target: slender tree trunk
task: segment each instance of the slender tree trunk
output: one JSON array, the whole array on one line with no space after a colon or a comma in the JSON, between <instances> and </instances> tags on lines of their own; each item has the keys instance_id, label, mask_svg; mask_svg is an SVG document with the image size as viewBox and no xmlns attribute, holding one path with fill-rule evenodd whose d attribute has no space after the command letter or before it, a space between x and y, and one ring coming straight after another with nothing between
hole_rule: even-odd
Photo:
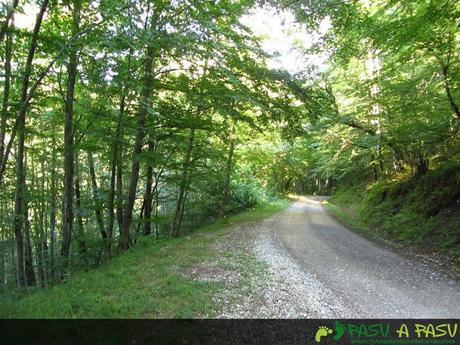
<instances>
[{"instance_id":1,"label":"slender tree trunk","mask_svg":"<svg viewBox=\"0 0 460 345\"><path fill-rule=\"evenodd\" d=\"M382 150L380 144L379 145L377 151L377 152L379 163L380 172L381 176L384 176L385 174L384 165L382 155Z\"/></svg>"},{"instance_id":2,"label":"slender tree trunk","mask_svg":"<svg viewBox=\"0 0 460 345\"><path fill-rule=\"evenodd\" d=\"M142 220L144 216L142 215L144 215L145 203L145 199L144 199L142 204L141 207L138 218L140 220ZM139 221L138 224L137 228L136 233L139 233L140 231L141 225L141 221Z\"/></svg>"},{"instance_id":3,"label":"slender tree trunk","mask_svg":"<svg viewBox=\"0 0 460 345\"><path fill-rule=\"evenodd\" d=\"M151 219L152 207L153 195L152 191L153 179L153 168L150 164L147 169L146 186L145 194L144 199L145 208L144 211L144 221L143 234L146 235L150 235L151 233Z\"/></svg>"},{"instance_id":4,"label":"slender tree trunk","mask_svg":"<svg viewBox=\"0 0 460 345\"><path fill-rule=\"evenodd\" d=\"M46 277L45 253L47 250L47 237L45 231L46 222L45 221L45 209L43 205L44 203L43 201L39 201L36 211L38 215L38 225L37 223L38 230L38 234L35 246L36 250L37 265L40 283L40 287L45 287ZM42 167L42 176L40 188L40 191L42 195L45 193L44 188L44 170Z\"/></svg>"},{"instance_id":5,"label":"slender tree trunk","mask_svg":"<svg viewBox=\"0 0 460 345\"><path fill-rule=\"evenodd\" d=\"M145 71L142 94L140 100L137 124L137 131L133 153L132 167L128 194L124 210L122 225L120 231L120 236L118 246L119 250L125 250L129 248L129 233L135 200L140 167L139 156L142 151L145 133L145 123L150 104L150 100L153 90L153 73L152 69L153 65L153 59L154 51L153 46L149 45L146 52Z\"/></svg>"},{"instance_id":6,"label":"slender tree trunk","mask_svg":"<svg viewBox=\"0 0 460 345\"><path fill-rule=\"evenodd\" d=\"M56 188L57 179L56 174L56 145L54 135L53 137L53 141L51 165L51 171L50 194L51 198L50 203L50 240L49 263L49 273L51 278L54 279L55 269L55 257L56 235L56 216L57 212L56 193L57 193Z\"/></svg>"},{"instance_id":7,"label":"slender tree trunk","mask_svg":"<svg viewBox=\"0 0 460 345\"><path fill-rule=\"evenodd\" d=\"M120 142L119 150L118 148L119 154L117 161L116 172L116 213L119 232L121 230L123 219L123 165L122 161L123 157L122 152L122 146Z\"/></svg>"},{"instance_id":8,"label":"slender tree trunk","mask_svg":"<svg viewBox=\"0 0 460 345\"><path fill-rule=\"evenodd\" d=\"M181 179L180 180L179 189L174 216L172 224L172 236L175 237L179 236L184 204L184 198L185 194L188 184L189 178L188 178L192 153L194 144L195 134L195 128L191 128L188 141L186 152L183 163Z\"/></svg>"},{"instance_id":9,"label":"slender tree trunk","mask_svg":"<svg viewBox=\"0 0 460 345\"><path fill-rule=\"evenodd\" d=\"M4 79L4 86L2 108L0 123L0 165L3 160L3 156L5 152L5 140L7 125L8 116L9 100L11 81L11 68L12 46L12 33L9 29L7 36L5 51Z\"/></svg>"},{"instance_id":10,"label":"slender tree trunk","mask_svg":"<svg viewBox=\"0 0 460 345\"><path fill-rule=\"evenodd\" d=\"M26 219L25 222L25 264L26 282L28 286L33 286L36 284L36 280L33 263L33 255L30 236L30 223L28 219L26 214L25 216Z\"/></svg>"},{"instance_id":11,"label":"slender tree trunk","mask_svg":"<svg viewBox=\"0 0 460 345\"><path fill-rule=\"evenodd\" d=\"M25 125L27 106L26 107L28 90L30 79L32 72L32 64L37 46L38 35L45 12L48 4L48 0L44 0L40 8L35 24L29 47L22 84L21 100L20 101L21 106L18 116L18 124L17 128L18 138L18 145L16 157L16 181L14 229L17 246L17 253L18 281L20 286L24 286L26 282L24 263L24 247L23 234L25 209L24 201L26 185L24 160L25 152Z\"/></svg>"},{"instance_id":12,"label":"slender tree trunk","mask_svg":"<svg viewBox=\"0 0 460 345\"><path fill-rule=\"evenodd\" d=\"M5 35L6 34L7 34L9 22L11 19L18 5L19 1L20 0L13 0L13 1L7 12L6 16L0 28L0 43L1 43Z\"/></svg>"},{"instance_id":13,"label":"slender tree trunk","mask_svg":"<svg viewBox=\"0 0 460 345\"><path fill-rule=\"evenodd\" d=\"M441 71L443 76L444 82L444 88L452 111L457 117L460 121L460 110L458 105L454 98L454 97L451 90L450 81L449 68L450 62L450 58L448 58L448 62L446 63L441 63Z\"/></svg>"},{"instance_id":14,"label":"slender tree trunk","mask_svg":"<svg viewBox=\"0 0 460 345\"><path fill-rule=\"evenodd\" d=\"M34 215L38 215L34 219L34 228L36 229L35 236L36 237L35 244L35 251L37 266L38 274L41 287L45 287L46 277L45 252L47 251L47 235L45 231L46 224L46 220L45 213L46 213L45 204L44 200L40 200L35 202ZM40 191L40 195L45 195L45 173L44 164L45 163L41 162L40 166L41 177L39 181L38 176L38 171L33 168L33 176L35 180L35 186L36 190ZM32 158L32 164L34 161Z\"/></svg>"},{"instance_id":15,"label":"slender tree trunk","mask_svg":"<svg viewBox=\"0 0 460 345\"><path fill-rule=\"evenodd\" d=\"M11 269L11 276L13 277L15 286L20 286L19 279L18 269L17 260L16 250L16 246L12 246L11 249L11 264L12 262Z\"/></svg>"},{"instance_id":16,"label":"slender tree trunk","mask_svg":"<svg viewBox=\"0 0 460 345\"><path fill-rule=\"evenodd\" d=\"M4 286L6 281L5 278L5 260L4 258L3 247L2 250L0 253L0 290L2 290Z\"/></svg>"},{"instance_id":17,"label":"slender tree trunk","mask_svg":"<svg viewBox=\"0 0 460 345\"><path fill-rule=\"evenodd\" d=\"M195 134L196 129L193 126L190 130L190 132L186 152L184 159L182 173L179 185L179 191L174 215L171 228L171 232L173 237L178 237L180 233L180 229L183 216L187 189L190 182L189 171L191 163L192 154L194 146ZM198 120L203 110L201 105L203 97L201 90L200 89L198 96L199 100L196 110L195 118ZM202 80L206 79L207 74L208 70L208 60L205 61L203 74L201 77Z\"/></svg>"},{"instance_id":18,"label":"slender tree trunk","mask_svg":"<svg viewBox=\"0 0 460 345\"><path fill-rule=\"evenodd\" d=\"M181 226L182 222L185 210L185 205L188 195L189 191L188 187L189 187L191 180L191 176L189 173L188 181L187 179L186 187L184 195L182 202L181 213L180 212L179 223ZM193 222L193 219L192 220ZM180 228L179 229L180 231Z\"/></svg>"},{"instance_id":19,"label":"slender tree trunk","mask_svg":"<svg viewBox=\"0 0 460 345\"><path fill-rule=\"evenodd\" d=\"M44 288L46 285L46 271L44 263L44 245L43 247L44 242L43 241L39 241L36 246L36 252L38 271L40 283L40 287Z\"/></svg>"},{"instance_id":20,"label":"slender tree trunk","mask_svg":"<svg viewBox=\"0 0 460 345\"><path fill-rule=\"evenodd\" d=\"M17 271L18 283L20 287L25 286L26 281L25 278L24 255L23 227L23 204L24 190L23 188L24 180L22 176L18 177L16 186L15 209L14 229L17 251ZM21 176L23 173L23 166L18 164L17 172L21 171Z\"/></svg>"},{"instance_id":21,"label":"slender tree trunk","mask_svg":"<svg viewBox=\"0 0 460 345\"><path fill-rule=\"evenodd\" d=\"M8 244L7 246L8 240L8 236L6 232L0 231L0 294L3 289L6 281L5 259L5 257L7 254ZM4 202L0 203L1 208L0 211L4 212L5 211ZM0 223L0 227L3 225L1 221Z\"/></svg>"},{"instance_id":22,"label":"slender tree trunk","mask_svg":"<svg viewBox=\"0 0 460 345\"><path fill-rule=\"evenodd\" d=\"M125 109L125 96L123 88L120 104L120 107L117 124L116 134L112 149L111 170L110 189L108 203L108 223L107 234L110 240L113 238L113 232L115 217L115 195L117 189L117 206L118 226L121 227L122 217L121 197L122 193L121 189L122 181L121 162L119 162L121 154L119 152L121 149L122 132L123 130L122 125ZM111 244L109 241L107 249L109 257L111 254ZM120 171L117 179L117 166Z\"/></svg>"},{"instance_id":23,"label":"slender tree trunk","mask_svg":"<svg viewBox=\"0 0 460 345\"><path fill-rule=\"evenodd\" d=\"M33 286L36 284L36 280L33 263L33 255L30 236L29 206L27 188L27 186L24 186L25 196L23 201L24 215L23 213L24 229L24 234L25 256L25 261L24 259L26 282L27 286ZM23 161L27 161L27 157L25 156ZM26 163L24 163L24 170L26 170ZM34 169L32 165L32 174Z\"/></svg>"},{"instance_id":24,"label":"slender tree trunk","mask_svg":"<svg viewBox=\"0 0 460 345\"><path fill-rule=\"evenodd\" d=\"M0 232L0 292L1 292L5 285L6 281L5 256L6 258L8 246L7 245L8 235L4 232ZM1 211L3 212L5 211L4 202L2 202L1 205ZM0 225L4 225L1 222Z\"/></svg>"},{"instance_id":25,"label":"slender tree trunk","mask_svg":"<svg viewBox=\"0 0 460 345\"><path fill-rule=\"evenodd\" d=\"M80 254L84 254L86 251L86 246L84 236L84 228L82 214L81 194L80 181L79 157L78 151L76 152L75 159L75 199L76 207L77 229L78 238L79 252Z\"/></svg>"},{"instance_id":26,"label":"slender tree trunk","mask_svg":"<svg viewBox=\"0 0 460 345\"><path fill-rule=\"evenodd\" d=\"M226 208L230 191L230 187L231 175L233 167L233 160L235 140L235 124L233 124L229 138L229 146L227 159L225 173L225 177L222 196L222 199L219 212L221 217L225 215Z\"/></svg>"},{"instance_id":27,"label":"slender tree trunk","mask_svg":"<svg viewBox=\"0 0 460 345\"><path fill-rule=\"evenodd\" d=\"M65 99L65 109L64 144L64 154L65 158L64 165L64 200L65 205L62 240L61 253L63 260L63 268L65 269L68 263L68 259L70 252L71 239L73 228L73 189L74 167L74 154L73 150L74 140L73 126L74 104L74 94L77 75L78 57L78 46L73 46L70 50L67 68L68 76L67 83L67 87ZM79 31L79 27L81 10L81 0L73 0L73 28L72 33L75 34Z\"/></svg>"},{"instance_id":28,"label":"slender tree trunk","mask_svg":"<svg viewBox=\"0 0 460 345\"><path fill-rule=\"evenodd\" d=\"M145 189L144 202L145 207L144 210L144 220L143 235L151 235L151 219L152 207L153 195L152 191L153 179L153 167L150 162L147 167L146 185ZM149 151L152 152L154 151L154 143L150 138L149 143Z\"/></svg>"},{"instance_id":29,"label":"slender tree trunk","mask_svg":"<svg viewBox=\"0 0 460 345\"><path fill-rule=\"evenodd\" d=\"M107 239L107 232L105 231L103 219L102 210L100 203L100 199L99 190L97 183L93 157L91 151L88 151L88 163L92 188L93 199L96 219L98 226L99 231L103 239Z\"/></svg>"},{"instance_id":30,"label":"slender tree trunk","mask_svg":"<svg viewBox=\"0 0 460 345\"><path fill-rule=\"evenodd\" d=\"M115 192L117 195L117 213L118 227L120 230L123 219L122 194L123 196L122 185L122 159L121 155L123 135L123 119L125 115L125 104L126 100L125 89L126 88L122 87L120 103L120 109L118 113L117 129L115 135L115 139L113 143L112 154L112 159L110 163L110 188L108 206L108 212L107 235L109 239L113 239L113 229L115 221ZM112 243L109 241L107 248L108 255L110 256L112 251ZM128 67L128 73L131 69L131 51L130 53Z\"/></svg>"},{"instance_id":31,"label":"slender tree trunk","mask_svg":"<svg viewBox=\"0 0 460 345\"><path fill-rule=\"evenodd\" d=\"M159 236L159 217L158 219L159 213L159 177L156 177L156 181L154 191L154 200L155 208L154 206L155 218L155 238L158 238Z\"/></svg>"}]
</instances>

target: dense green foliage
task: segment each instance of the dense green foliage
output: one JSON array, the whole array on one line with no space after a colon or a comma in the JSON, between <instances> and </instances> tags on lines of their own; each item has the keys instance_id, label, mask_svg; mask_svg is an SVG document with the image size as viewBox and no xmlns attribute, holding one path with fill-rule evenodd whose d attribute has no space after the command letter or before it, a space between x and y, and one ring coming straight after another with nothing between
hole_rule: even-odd
<instances>
[{"instance_id":1,"label":"dense green foliage","mask_svg":"<svg viewBox=\"0 0 460 345\"><path fill-rule=\"evenodd\" d=\"M321 42L314 48L330 53L330 68L321 74L323 90L330 105L328 110L324 108L313 123L308 141L315 151L312 156L319 174L324 177L340 178L348 174L354 174L360 177L364 174L373 175L374 179L391 176L405 170L411 170L413 175L423 175L428 169L446 161L458 162L460 155L459 137L460 115L458 108L458 99L460 92L460 45L458 23L460 7L455 1L392 1L318 2L306 7L302 2L285 2L295 13L299 21L313 27L327 18L331 23L331 28Z\"/></svg>"},{"instance_id":2,"label":"dense green foliage","mask_svg":"<svg viewBox=\"0 0 460 345\"><path fill-rule=\"evenodd\" d=\"M277 128L293 110L296 98L289 96L292 76L268 69L266 62L268 56L260 47L259 41L238 19L254 4L247 0L214 2L192 1L50 1L16 1L2 8L2 31L0 53L3 63L0 84L4 95L0 126L0 286L8 288L38 285L43 287L64 279L73 270L98 264L135 244L141 236L151 235L157 238L176 237L197 227L268 201L277 191L270 173L254 175L254 160L259 160L259 169L271 166L271 155L260 160L253 148L277 133ZM22 22L14 19L22 13Z\"/></svg>"},{"instance_id":3,"label":"dense green foliage","mask_svg":"<svg viewBox=\"0 0 460 345\"><path fill-rule=\"evenodd\" d=\"M327 70L306 69L304 73L311 78L298 85L310 96L307 110L314 109L296 134L297 138L289 150L289 166L294 167L293 177L285 169L282 174L290 190L323 193L335 192L332 202L343 207L343 211L337 210L352 226L355 220L373 237L375 231L382 236L408 244L419 245L429 250L458 259L460 244L460 187L458 183L460 168L460 114L459 110L460 84L460 7L458 2L448 0L424 1L310 1L267 1L293 12L298 23L305 25L306 30L313 31L325 25L331 27L312 47L302 48L307 55L320 52L329 56Z\"/></svg>"},{"instance_id":4,"label":"dense green foliage","mask_svg":"<svg viewBox=\"0 0 460 345\"><path fill-rule=\"evenodd\" d=\"M231 267L241 275L238 285L232 287L236 293L252 287L247 285L254 274L263 274L263 265L248 254L225 252L224 255L216 249L216 242L232 229L225 224L242 224L259 220L271 215L287 206L287 201L276 201L243 213L221 220L209 226L199 229L188 236L169 240L156 240L150 237L142 238L136 249L114 259L98 268L76 273L71 280L60 285L40 290L33 294L9 296L4 296L0 310L0 317L43 318L171 318L211 317L216 313L219 306L214 303L212 297L221 292L227 287L222 282L204 281L195 281L190 274L190 269L208 263L216 264L220 267ZM17 297L22 297L18 302Z\"/></svg>"},{"instance_id":5,"label":"dense green foliage","mask_svg":"<svg viewBox=\"0 0 460 345\"><path fill-rule=\"evenodd\" d=\"M459 220L460 109L460 4L451 0L338 1L164 0L39 1L27 0L2 6L0 41L2 106L0 119L0 286L4 291L32 285L51 286L84 267L95 266L124 251L148 235L160 239L178 237L198 227L271 200L276 193L337 193L335 201L351 204L370 226L403 241L432 244L432 248L458 257L460 243ZM329 58L325 66L308 65L297 73L269 68L270 55L262 49L262 40L240 21L255 6L271 6L278 10L292 13L298 25L289 29L308 32L313 44L296 47L308 57L323 54ZM30 26L18 26L14 17L29 10Z\"/></svg>"}]
</instances>

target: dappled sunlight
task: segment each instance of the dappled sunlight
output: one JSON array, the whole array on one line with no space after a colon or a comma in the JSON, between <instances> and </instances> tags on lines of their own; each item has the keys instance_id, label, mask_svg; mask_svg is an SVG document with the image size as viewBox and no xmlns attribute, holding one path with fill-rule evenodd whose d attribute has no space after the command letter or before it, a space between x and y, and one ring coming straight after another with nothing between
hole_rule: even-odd
<instances>
[{"instance_id":1,"label":"dappled sunlight","mask_svg":"<svg viewBox=\"0 0 460 345\"><path fill-rule=\"evenodd\" d=\"M381 317L454 316L460 305L458 290L454 286L440 303L449 313L434 312L436 293L451 283L439 273L417 265L421 259L439 263L449 275L460 265L460 29L458 25L460 6L454 1L326 1L80 0L0 0L0 301L8 300L8 315L19 316L88 317L199 317L213 315L221 293L230 309L249 295L244 314L231 309L228 315L257 315L259 306L266 316L318 316ZM403 253L424 253L407 268L408 261L365 240L360 234L402 248ZM257 276L268 287L251 290L245 284ZM374 314L368 314L351 301L362 301ZM275 290L283 289L281 301ZM419 289L421 298L411 296ZM419 278L410 267L421 271ZM357 231L352 233L340 221Z\"/></svg>"}]
</instances>

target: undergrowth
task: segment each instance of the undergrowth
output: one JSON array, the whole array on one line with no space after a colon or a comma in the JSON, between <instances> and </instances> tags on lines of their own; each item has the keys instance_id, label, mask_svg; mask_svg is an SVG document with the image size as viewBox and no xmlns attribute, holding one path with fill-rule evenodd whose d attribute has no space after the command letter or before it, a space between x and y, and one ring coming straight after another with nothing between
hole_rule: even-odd
<instances>
[{"instance_id":1,"label":"undergrowth","mask_svg":"<svg viewBox=\"0 0 460 345\"><path fill-rule=\"evenodd\" d=\"M396 243L413 245L429 252L433 252L452 259L456 262L460 262L460 164L446 164L428 172L420 177L402 177L370 184L364 182L346 185L339 188L330 200L330 208L338 217L349 225L366 233L371 236L390 240Z\"/></svg>"},{"instance_id":2,"label":"undergrowth","mask_svg":"<svg viewBox=\"0 0 460 345\"><path fill-rule=\"evenodd\" d=\"M187 236L169 240L150 237L140 238L139 243L127 252L104 263L100 267L78 272L69 277L67 281L53 287L33 290L17 290L13 295L3 296L0 305L0 318L191 318L204 315L212 316L215 311L215 307L212 297L224 289L223 283L208 281L204 282L191 279L184 274L189 268L202 262L217 259L217 255L212 244L219 239L222 231L229 225L260 220L288 206L287 200L273 200L268 203L239 214L222 219L210 225L196 230Z\"/></svg>"}]
</instances>

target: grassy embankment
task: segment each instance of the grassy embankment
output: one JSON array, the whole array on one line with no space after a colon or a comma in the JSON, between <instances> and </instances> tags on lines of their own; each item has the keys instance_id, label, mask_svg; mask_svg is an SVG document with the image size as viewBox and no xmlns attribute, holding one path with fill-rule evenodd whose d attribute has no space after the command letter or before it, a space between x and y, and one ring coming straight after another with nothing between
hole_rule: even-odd
<instances>
[{"instance_id":1,"label":"grassy embankment","mask_svg":"<svg viewBox=\"0 0 460 345\"><path fill-rule=\"evenodd\" d=\"M396 179L369 184L364 182L342 186L329 200L326 206L337 218L350 227L360 231L372 239L378 239L395 246L412 247L422 253L436 256L444 262L449 262L452 269L460 262L460 164L450 164L430 171L426 174L418 178L401 176Z\"/></svg>"},{"instance_id":2,"label":"grassy embankment","mask_svg":"<svg viewBox=\"0 0 460 345\"><path fill-rule=\"evenodd\" d=\"M288 206L288 201L280 200L256 208L218 221L212 225L201 228L185 236L169 240L156 240L152 238L144 238L129 251L109 261L98 268L76 273L65 282L56 286L26 293L20 292L0 302L0 317L5 318L183 318L202 316L213 316L217 307L211 298L225 289L225 283L193 280L184 273L192 267L203 262L217 262L222 265L228 265L227 258L218 258L219 254L215 248L214 243L231 230L230 226L264 219ZM236 289L242 288L254 270L261 270L261 264L249 255L235 258L235 267L243 278Z\"/></svg>"}]
</instances>

